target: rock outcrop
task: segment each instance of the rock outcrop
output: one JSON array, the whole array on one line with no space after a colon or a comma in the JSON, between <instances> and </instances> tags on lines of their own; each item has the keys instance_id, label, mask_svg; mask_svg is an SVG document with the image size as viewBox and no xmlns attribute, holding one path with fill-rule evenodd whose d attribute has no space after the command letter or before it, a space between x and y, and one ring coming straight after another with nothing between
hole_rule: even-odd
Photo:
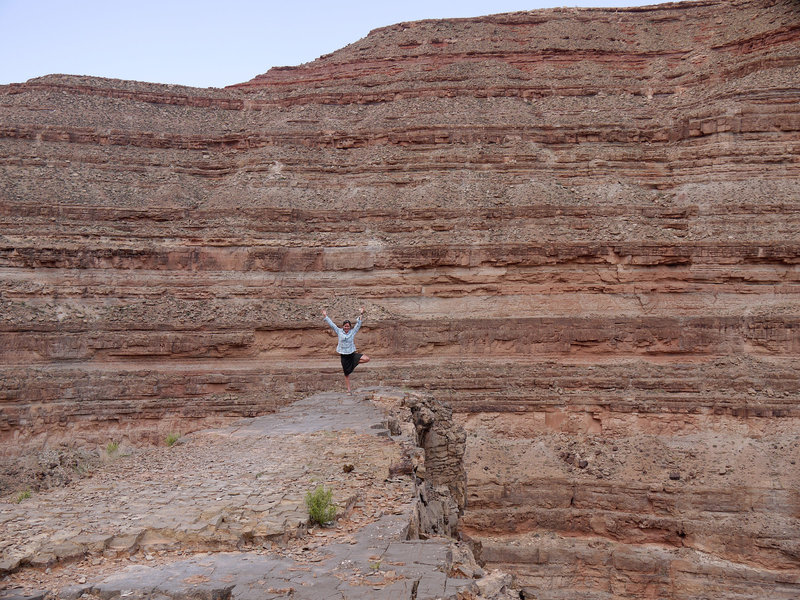
<instances>
[{"instance_id":1,"label":"rock outcrop","mask_svg":"<svg viewBox=\"0 0 800 600\"><path fill-rule=\"evenodd\" d=\"M413 437L416 442L415 452L408 457L404 471L415 476L416 518L409 534L413 539L434 536L459 537L459 520L466 506L466 470L464 459L466 444L466 435L462 427L454 421L452 409L428 394L406 394L402 395L399 401L392 402L389 396L387 406L396 416L394 421L413 424ZM377 394L378 401L383 397Z\"/></svg>"},{"instance_id":2,"label":"rock outcrop","mask_svg":"<svg viewBox=\"0 0 800 600\"><path fill-rule=\"evenodd\" d=\"M452 421L452 413L430 395L375 387L354 397L343 393L317 394L263 417L241 420L232 427L201 431L181 439L180 447L130 448L114 456L91 477L54 492L43 492L16 503L0 503L4 535L0 543L0 599L11 600L98 598L245 598L286 597L313 600L334 595L351 599L402 599L503 600L520 598L510 575L497 571L487 574L476 562L468 546L442 534L442 508L424 498L430 491L454 504L446 481L463 497L463 432ZM309 512L303 504L303 489L312 489L322 481L335 496L339 507L335 527L310 527ZM392 466L412 456L415 468L393 474ZM449 433L437 441L430 432ZM30 589L33 582L44 591Z\"/></svg>"},{"instance_id":3,"label":"rock outcrop","mask_svg":"<svg viewBox=\"0 0 800 600\"><path fill-rule=\"evenodd\" d=\"M482 545L487 566L511 566L536 597L797 597L799 580L800 318L800 10L793 0L701 0L632 9L564 9L392 25L304 66L275 69L231 89L209 90L56 74L0 88L0 438L4 454L47 441L106 442L109 427L133 441L260 414L342 383L332 341L318 316L323 305L337 322L366 305L368 315L357 344L374 359L354 373L355 383L426 388L450 403L467 433L467 502L460 527Z\"/></svg>"}]
</instances>

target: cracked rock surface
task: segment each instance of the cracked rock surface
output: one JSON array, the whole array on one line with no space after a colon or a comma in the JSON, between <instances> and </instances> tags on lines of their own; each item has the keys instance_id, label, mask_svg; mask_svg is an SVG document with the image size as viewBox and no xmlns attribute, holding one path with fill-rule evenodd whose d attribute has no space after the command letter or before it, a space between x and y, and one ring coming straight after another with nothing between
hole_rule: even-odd
<instances>
[{"instance_id":1,"label":"cracked rock surface","mask_svg":"<svg viewBox=\"0 0 800 600\"><path fill-rule=\"evenodd\" d=\"M414 598L453 597L460 592L478 595L473 579L463 577L464 568L454 567L454 541L444 537L408 541L410 533L418 533L415 487L414 472L390 474L390 466L414 457L422 477L426 476L410 423L398 424L395 416L409 393L374 389L352 395L320 393L265 417L243 420L230 427L196 432L173 446L133 450L93 474L68 486L1 505L3 598L32 598L45 592L61 598L95 597L188 598L327 598L339 593L349 598ZM340 513L335 526L309 528L303 495L320 483L333 489Z\"/></svg>"}]
</instances>

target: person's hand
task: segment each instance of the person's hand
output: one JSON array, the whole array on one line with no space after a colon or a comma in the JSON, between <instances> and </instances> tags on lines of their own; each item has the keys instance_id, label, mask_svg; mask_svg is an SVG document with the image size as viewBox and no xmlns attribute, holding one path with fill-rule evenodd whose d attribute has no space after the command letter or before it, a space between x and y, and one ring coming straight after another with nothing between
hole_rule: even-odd
<instances>
[{"instance_id":1,"label":"person's hand","mask_svg":"<svg viewBox=\"0 0 800 600\"><path fill-rule=\"evenodd\" d=\"M323 316L326 317L327 317L327 312L324 308L322 311Z\"/></svg>"},{"instance_id":2,"label":"person's hand","mask_svg":"<svg viewBox=\"0 0 800 600\"><path fill-rule=\"evenodd\" d=\"M362 307L360 307L360 314L363 314L364 312L364 308Z\"/></svg>"}]
</instances>

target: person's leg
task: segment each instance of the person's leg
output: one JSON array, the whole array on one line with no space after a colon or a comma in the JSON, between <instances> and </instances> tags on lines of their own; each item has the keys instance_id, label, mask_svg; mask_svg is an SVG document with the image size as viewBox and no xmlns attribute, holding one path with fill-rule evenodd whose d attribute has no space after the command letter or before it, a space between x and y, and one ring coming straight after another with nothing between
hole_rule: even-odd
<instances>
[{"instance_id":1,"label":"person's leg","mask_svg":"<svg viewBox=\"0 0 800 600\"><path fill-rule=\"evenodd\" d=\"M359 364L364 363L366 363L370 361L370 358L366 355L361 355L361 357L359 361Z\"/></svg>"},{"instance_id":2,"label":"person's leg","mask_svg":"<svg viewBox=\"0 0 800 600\"><path fill-rule=\"evenodd\" d=\"M345 379L347 391L349 393L351 393L351 388L350 383L349 374L353 369L352 360L353 362L353 355L340 355L342 367Z\"/></svg>"}]
</instances>

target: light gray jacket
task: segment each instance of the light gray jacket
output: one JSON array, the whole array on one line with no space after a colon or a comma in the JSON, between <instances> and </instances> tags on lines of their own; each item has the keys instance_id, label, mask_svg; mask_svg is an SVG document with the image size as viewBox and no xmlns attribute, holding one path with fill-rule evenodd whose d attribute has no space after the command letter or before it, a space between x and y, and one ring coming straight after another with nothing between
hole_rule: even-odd
<instances>
[{"instance_id":1,"label":"light gray jacket","mask_svg":"<svg viewBox=\"0 0 800 600\"><path fill-rule=\"evenodd\" d=\"M338 342L336 350L340 354L350 354L356 351L354 340L354 338L361 326L362 321L360 316L359 316L355 325L347 334L341 328L337 327L331 319L326 316L324 320L338 336Z\"/></svg>"}]
</instances>

